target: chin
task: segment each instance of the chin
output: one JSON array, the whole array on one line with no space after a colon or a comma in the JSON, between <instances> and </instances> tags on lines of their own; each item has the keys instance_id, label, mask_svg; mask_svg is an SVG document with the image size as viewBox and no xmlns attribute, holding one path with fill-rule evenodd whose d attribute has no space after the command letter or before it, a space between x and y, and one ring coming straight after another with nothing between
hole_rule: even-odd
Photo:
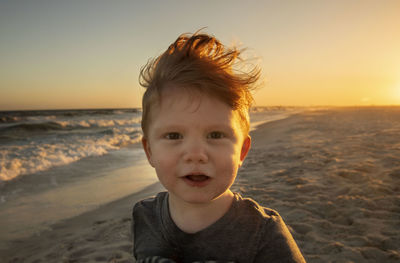
<instances>
[{"instance_id":1,"label":"chin","mask_svg":"<svg viewBox=\"0 0 400 263\"><path fill-rule=\"evenodd\" d=\"M195 193L193 192L185 194L180 196L182 200L183 200L188 203L197 204L203 204L210 203L221 197L227 191L220 193Z\"/></svg>"},{"instance_id":2,"label":"chin","mask_svg":"<svg viewBox=\"0 0 400 263\"><path fill-rule=\"evenodd\" d=\"M209 203L213 201L213 198L210 198L206 196L201 196L195 195L197 196L186 196L182 198L185 202L193 204L204 204Z\"/></svg>"}]
</instances>

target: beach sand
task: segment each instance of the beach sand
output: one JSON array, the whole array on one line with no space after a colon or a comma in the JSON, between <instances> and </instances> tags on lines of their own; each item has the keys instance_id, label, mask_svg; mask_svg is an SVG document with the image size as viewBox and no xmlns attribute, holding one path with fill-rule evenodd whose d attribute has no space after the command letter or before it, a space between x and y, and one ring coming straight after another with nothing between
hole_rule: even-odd
<instances>
[{"instance_id":1,"label":"beach sand","mask_svg":"<svg viewBox=\"0 0 400 263\"><path fill-rule=\"evenodd\" d=\"M151 196L163 190L163 187L159 183L155 183L137 193L110 203L97 209L63 221L52 225L50 229L34 235L26 239L18 240L13 241L9 248L0 252L0 262L135 262L132 256L131 225L131 212L133 204L138 200Z\"/></svg>"},{"instance_id":2,"label":"beach sand","mask_svg":"<svg viewBox=\"0 0 400 263\"><path fill-rule=\"evenodd\" d=\"M261 204L277 210L283 217L308 262L400 262L400 108L335 108L327 110L308 111L285 119L264 124L252 132L253 146L238 176L233 188L244 196L253 198ZM136 201L154 194L163 189L160 184L156 183L137 193L103 206L97 209L52 225L50 229L30 237L14 241L9 248L0 252L0 262L134 262L131 253L132 249L130 228L131 224L131 208Z\"/></svg>"}]
</instances>

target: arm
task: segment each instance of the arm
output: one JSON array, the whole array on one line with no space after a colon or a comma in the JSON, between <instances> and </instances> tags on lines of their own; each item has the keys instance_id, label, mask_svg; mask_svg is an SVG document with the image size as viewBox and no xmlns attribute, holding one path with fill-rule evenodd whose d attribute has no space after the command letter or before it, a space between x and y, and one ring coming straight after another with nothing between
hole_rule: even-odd
<instances>
[{"instance_id":1,"label":"arm","mask_svg":"<svg viewBox=\"0 0 400 263\"><path fill-rule=\"evenodd\" d=\"M296 243L283 220L279 215L272 216L269 220L265 222L263 233L261 237L259 249L256 257L254 262L258 263L265 262L280 262L278 263L286 262L301 263L306 262Z\"/></svg>"}]
</instances>

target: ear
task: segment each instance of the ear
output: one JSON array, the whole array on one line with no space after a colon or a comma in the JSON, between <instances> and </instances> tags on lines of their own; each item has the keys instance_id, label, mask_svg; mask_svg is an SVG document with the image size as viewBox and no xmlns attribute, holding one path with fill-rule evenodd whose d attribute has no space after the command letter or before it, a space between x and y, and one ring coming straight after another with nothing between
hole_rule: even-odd
<instances>
[{"instance_id":1,"label":"ear","mask_svg":"<svg viewBox=\"0 0 400 263\"><path fill-rule=\"evenodd\" d=\"M241 147L240 160L240 164L241 166L248 153L251 147L251 137L248 135L247 135L243 142L242 149Z\"/></svg>"},{"instance_id":2,"label":"ear","mask_svg":"<svg viewBox=\"0 0 400 263\"><path fill-rule=\"evenodd\" d=\"M144 137L142 137L142 145L147 157L148 161L153 168L154 166L152 160L152 155L150 145L148 140Z\"/></svg>"}]
</instances>

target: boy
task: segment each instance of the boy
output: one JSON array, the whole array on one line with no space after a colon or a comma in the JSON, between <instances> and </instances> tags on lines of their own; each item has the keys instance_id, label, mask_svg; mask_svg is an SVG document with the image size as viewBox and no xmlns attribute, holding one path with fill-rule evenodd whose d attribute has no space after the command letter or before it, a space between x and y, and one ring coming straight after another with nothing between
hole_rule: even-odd
<instances>
[{"instance_id":1,"label":"boy","mask_svg":"<svg viewBox=\"0 0 400 263\"><path fill-rule=\"evenodd\" d=\"M248 111L252 102L250 89L260 76L257 67L248 73L236 73L232 67L241 52L236 49L228 49L212 36L197 33L193 35L182 35L160 56L146 65L141 71L141 84L147 88L143 97L143 111L142 122L143 136L142 143L149 162L155 169L159 180L168 191L160 193L155 197L138 202L133 210L134 255L138 262L304 262L302 255L287 228L278 213L270 209L262 207L252 200L243 198L230 190L238 171L250 148L249 123Z\"/></svg>"}]
</instances>

